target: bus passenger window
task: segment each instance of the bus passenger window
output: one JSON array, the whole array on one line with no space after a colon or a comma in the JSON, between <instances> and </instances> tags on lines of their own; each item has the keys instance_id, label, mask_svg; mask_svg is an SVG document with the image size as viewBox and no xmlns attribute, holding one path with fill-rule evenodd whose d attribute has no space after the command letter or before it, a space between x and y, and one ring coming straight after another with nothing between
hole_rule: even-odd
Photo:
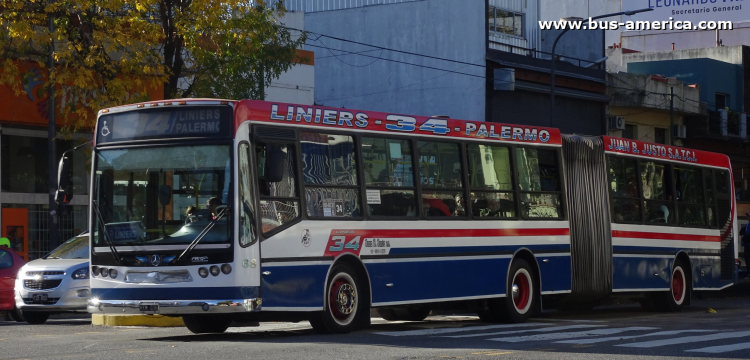
<instances>
[{"instance_id":1,"label":"bus passenger window","mask_svg":"<svg viewBox=\"0 0 750 360\"><path fill-rule=\"evenodd\" d=\"M471 212L474 217L485 218L517 218L510 154L510 147L469 144L467 148L468 154Z\"/></svg>"},{"instance_id":2,"label":"bus passenger window","mask_svg":"<svg viewBox=\"0 0 750 360\"><path fill-rule=\"evenodd\" d=\"M461 217L466 216L463 200L464 192L463 188L460 153L458 144L418 141L420 180L422 187L422 194L423 212L425 216L446 217L454 216Z\"/></svg>"},{"instance_id":3,"label":"bus passenger window","mask_svg":"<svg viewBox=\"0 0 750 360\"><path fill-rule=\"evenodd\" d=\"M260 207L261 229L264 235L300 217L299 200L297 192L294 156L294 147L289 144L257 144L256 149L256 156L259 172L258 184L260 195ZM269 169L270 160L275 159L280 165L281 175L279 179L271 179L272 169ZM273 150L276 154L270 154Z\"/></svg>"},{"instance_id":4,"label":"bus passenger window","mask_svg":"<svg viewBox=\"0 0 750 360\"><path fill-rule=\"evenodd\" d=\"M417 208L415 193L414 175L411 152L411 143L407 140L403 140L368 137L362 137L362 152L365 184L367 193L367 211L370 216L380 216L415 217Z\"/></svg>"},{"instance_id":5,"label":"bus passenger window","mask_svg":"<svg viewBox=\"0 0 750 360\"><path fill-rule=\"evenodd\" d=\"M645 219L646 223L659 224L672 224L675 222L674 205L672 193L672 182L668 166L663 164L650 161L642 161L640 164L640 174L642 185L642 195L644 199Z\"/></svg>"},{"instance_id":6,"label":"bus passenger window","mask_svg":"<svg viewBox=\"0 0 750 360\"><path fill-rule=\"evenodd\" d=\"M612 221L616 223L641 222L641 216L640 197L638 189L638 182L637 161L633 159L610 155L608 157L609 189L612 199Z\"/></svg>"},{"instance_id":7,"label":"bus passenger window","mask_svg":"<svg viewBox=\"0 0 750 360\"><path fill-rule=\"evenodd\" d=\"M525 218L559 218L563 216L562 212L559 173L557 162L557 152L553 150L546 150L530 148L516 148L516 160L519 177L518 181L521 192L521 209Z\"/></svg>"},{"instance_id":8,"label":"bus passenger window","mask_svg":"<svg viewBox=\"0 0 750 360\"><path fill-rule=\"evenodd\" d=\"M349 136L307 132L300 132L300 145L302 157L303 175L305 186L306 207L307 215L313 217L361 217L359 198L360 193L357 180L355 156L355 146L353 137Z\"/></svg>"},{"instance_id":9,"label":"bus passenger window","mask_svg":"<svg viewBox=\"0 0 750 360\"><path fill-rule=\"evenodd\" d=\"M701 171L699 169L679 166L675 166L674 173L676 192L678 204L678 212L679 224L683 226L700 227L706 227L706 222L704 196L704 190Z\"/></svg>"}]
</instances>

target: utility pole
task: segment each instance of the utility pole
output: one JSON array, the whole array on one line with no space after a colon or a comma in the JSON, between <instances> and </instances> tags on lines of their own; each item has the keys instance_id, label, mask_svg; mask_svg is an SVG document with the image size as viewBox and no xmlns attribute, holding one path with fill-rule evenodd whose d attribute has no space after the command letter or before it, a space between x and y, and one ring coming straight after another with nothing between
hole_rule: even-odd
<instances>
[{"instance_id":1,"label":"utility pole","mask_svg":"<svg viewBox=\"0 0 750 360\"><path fill-rule=\"evenodd\" d=\"M670 137L670 145L674 147L674 93L674 88L670 86L670 131L669 129Z\"/></svg>"},{"instance_id":2,"label":"utility pole","mask_svg":"<svg viewBox=\"0 0 750 360\"><path fill-rule=\"evenodd\" d=\"M48 117L48 167L49 171L48 182L49 208L48 231L48 249L51 250L58 246L58 218L56 209L57 207L54 196L57 188L57 176L56 142L55 138L56 134L55 121L55 94L54 85L52 82L52 75L54 67L54 28L53 15L48 13L48 24L50 36L50 42L48 52Z\"/></svg>"}]
</instances>

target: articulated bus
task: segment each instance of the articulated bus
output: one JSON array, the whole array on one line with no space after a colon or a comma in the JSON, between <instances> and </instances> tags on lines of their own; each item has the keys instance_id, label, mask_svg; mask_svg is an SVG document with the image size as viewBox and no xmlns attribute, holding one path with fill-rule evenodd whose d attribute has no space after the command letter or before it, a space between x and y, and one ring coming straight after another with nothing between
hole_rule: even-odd
<instances>
[{"instance_id":1,"label":"articulated bus","mask_svg":"<svg viewBox=\"0 0 750 360\"><path fill-rule=\"evenodd\" d=\"M187 99L151 102L104 109L99 112L93 154L91 190L91 294L88 312L102 314L158 314L181 317L194 333L223 332L231 325L263 321L308 320L317 332L345 333L369 324L371 307L387 320L423 320L434 308L457 307L477 313L482 321L522 322L551 303L593 305L592 301L621 295L669 312L689 304L693 290L719 290L737 282L737 225L729 159L724 155L618 138L563 135L558 129L248 100Z\"/></svg>"}]
</instances>

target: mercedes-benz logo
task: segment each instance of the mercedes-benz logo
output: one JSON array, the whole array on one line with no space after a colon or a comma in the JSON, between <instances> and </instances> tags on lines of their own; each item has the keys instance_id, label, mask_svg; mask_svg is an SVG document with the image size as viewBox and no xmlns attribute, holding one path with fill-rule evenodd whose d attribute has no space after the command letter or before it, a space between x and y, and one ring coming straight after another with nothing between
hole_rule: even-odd
<instances>
[{"instance_id":1,"label":"mercedes-benz logo","mask_svg":"<svg viewBox=\"0 0 750 360\"><path fill-rule=\"evenodd\" d=\"M158 266L161 264L161 260L162 260L161 256L157 254L155 254L150 256L150 264L153 266Z\"/></svg>"}]
</instances>

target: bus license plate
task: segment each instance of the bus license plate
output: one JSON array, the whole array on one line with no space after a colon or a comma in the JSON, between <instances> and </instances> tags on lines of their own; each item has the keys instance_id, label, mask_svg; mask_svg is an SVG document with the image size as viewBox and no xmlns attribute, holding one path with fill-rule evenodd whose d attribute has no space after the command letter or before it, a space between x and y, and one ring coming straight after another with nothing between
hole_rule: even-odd
<instances>
[{"instance_id":1,"label":"bus license plate","mask_svg":"<svg viewBox=\"0 0 750 360\"><path fill-rule=\"evenodd\" d=\"M139 309L141 312L158 313L159 311L159 304L151 303L140 303L139 305Z\"/></svg>"},{"instance_id":2,"label":"bus license plate","mask_svg":"<svg viewBox=\"0 0 750 360\"><path fill-rule=\"evenodd\" d=\"M48 299L48 295L46 294L33 294L32 297L32 302L37 303L43 303L47 301Z\"/></svg>"}]
</instances>

